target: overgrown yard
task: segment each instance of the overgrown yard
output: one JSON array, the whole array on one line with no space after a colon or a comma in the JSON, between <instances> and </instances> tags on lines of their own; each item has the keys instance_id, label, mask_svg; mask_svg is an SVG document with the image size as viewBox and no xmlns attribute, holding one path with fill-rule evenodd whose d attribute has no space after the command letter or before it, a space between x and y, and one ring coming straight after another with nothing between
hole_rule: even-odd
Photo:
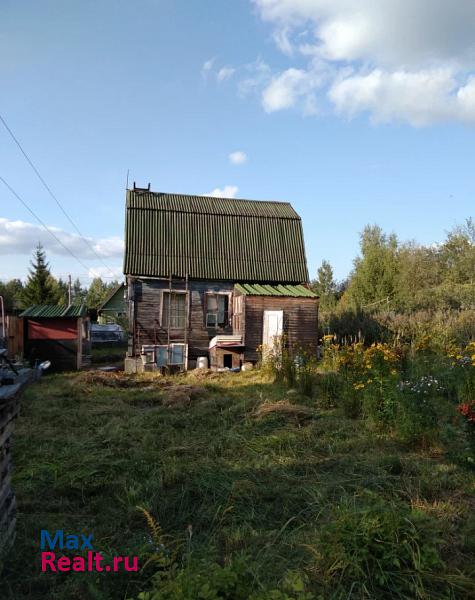
<instances>
[{"instance_id":1,"label":"overgrown yard","mask_svg":"<svg viewBox=\"0 0 475 600\"><path fill-rule=\"evenodd\" d=\"M3 565L1 599L73 600L139 598L168 599L227 598L231 599L464 598L475 597L475 475L455 424L440 436L414 442L347 410L329 392L325 374L306 396L258 372L234 374L191 374L170 379L147 376L129 376L91 372L49 376L27 390L16 427L14 484L18 502L17 543ZM40 573L40 534L41 530L94 534L94 548L106 557L139 555L139 571L111 573Z\"/></svg>"}]
</instances>

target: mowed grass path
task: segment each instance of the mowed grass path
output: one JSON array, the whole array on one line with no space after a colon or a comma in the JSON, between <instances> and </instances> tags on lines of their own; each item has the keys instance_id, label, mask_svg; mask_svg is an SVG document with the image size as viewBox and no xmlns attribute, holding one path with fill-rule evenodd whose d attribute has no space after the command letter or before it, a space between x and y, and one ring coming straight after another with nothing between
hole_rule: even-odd
<instances>
[{"instance_id":1,"label":"mowed grass path","mask_svg":"<svg viewBox=\"0 0 475 600\"><path fill-rule=\"evenodd\" d=\"M322 598L364 597L366 575L351 565L352 553L375 541L359 535L361 507L376 506L390 518L415 514L424 518L444 565L422 575L437 588L437 577L452 577L455 582L452 591L426 597L475 597L472 554L475 549L474 475L446 457L441 448L421 451L401 446L388 435L369 430L361 421L345 419L337 408L321 408L318 399L301 397L255 372L206 377L180 376L171 380L143 376L135 379L86 373L48 376L26 390L14 437L14 483L18 505L17 543L5 561L0 586L2 600L119 599L135 596L147 587L154 570L151 565L138 573L101 574L41 574L40 569L40 530L93 533L95 548L106 555L145 555L150 543L148 528L137 506L146 507L173 541L182 541L178 562L198 558L224 564L235 556L245 556L256 590L269 585L278 587L288 571L302 575L310 591ZM284 400L316 409L317 417L270 413L258 419L253 412L263 403ZM380 598L412 597L395 593L396 574L390 581L380 579ZM344 582L347 576L353 579L352 593ZM394 571L408 569L395 561ZM402 573L401 577L414 577L414 572Z\"/></svg>"}]
</instances>

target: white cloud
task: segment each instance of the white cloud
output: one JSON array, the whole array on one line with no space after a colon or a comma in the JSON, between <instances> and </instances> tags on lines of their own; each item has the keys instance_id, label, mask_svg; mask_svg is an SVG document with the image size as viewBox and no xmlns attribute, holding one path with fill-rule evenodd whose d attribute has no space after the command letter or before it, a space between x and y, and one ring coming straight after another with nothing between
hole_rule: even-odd
<instances>
[{"instance_id":1,"label":"white cloud","mask_svg":"<svg viewBox=\"0 0 475 600\"><path fill-rule=\"evenodd\" d=\"M260 91L264 85L268 84L272 76L270 67L259 57L257 60L244 66L245 75L238 85L238 89L240 96L244 97Z\"/></svg>"},{"instance_id":2,"label":"white cloud","mask_svg":"<svg viewBox=\"0 0 475 600\"><path fill-rule=\"evenodd\" d=\"M441 69L415 72L397 71L388 73L380 70L374 70L365 75L353 75L334 83L328 94L338 111L352 116L360 112L369 111L374 122L387 122L395 120L405 120L414 126L421 126L436 122L455 120L462 120L468 122L475 122L475 80L471 80L464 86L459 86L450 69Z\"/></svg>"},{"instance_id":3,"label":"white cloud","mask_svg":"<svg viewBox=\"0 0 475 600\"><path fill-rule=\"evenodd\" d=\"M309 71L291 68L274 77L264 90L262 94L262 104L266 112L272 112L292 107L296 105L299 101L303 99L303 111L307 114L314 114L316 111L316 102L314 91L322 84L322 78L320 74L314 71Z\"/></svg>"},{"instance_id":4,"label":"white cloud","mask_svg":"<svg viewBox=\"0 0 475 600\"><path fill-rule=\"evenodd\" d=\"M311 26L314 30L315 44L319 45L324 55L342 60L353 60L358 59L374 61L394 67L419 67L441 62L473 62L475 46L473 32L475 25L475 3L471 0L458 0L454 2L447 0L356 0L253 0L263 19L275 24L277 30L287 26L288 30Z\"/></svg>"},{"instance_id":5,"label":"white cloud","mask_svg":"<svg viewBox=\"0 0 475 600\"><path fill-rule=\"evenodd\" d=\"M231 153L230 153L228 157L230 162L233 164L238 165L243 164L247 162L248 158L245 152L241 151L235 151Z\"/></svg>"},{"instance_id":6,"label":"white cloud","mask_svg":"<svg viewBox=\"0 0 475 600\"><path fill-rule=\"evenodd\" d=\"M210 193L204 194L205 196L221 198L235 198L237 194L239 189L237 186L230 185L226 185L222 188L217 188L213 189Z\"/></svg>"},{"instance_id":7,"label":"white cloud","mask_svg":"<svg viewBox=\"0 0 475 600\"><path fill-rule=\"evenodd\" d=\"M351 116L367 111L374 122L400 120L418 126L446 120L475 122L475 85L473 77L475 70L475 2L471 0L378 0L253 0L262 18L273 25L275 43L284 54L295 57L296 64L260 83L264 110L271 112L295 107L306 113L313 112L316 105L326 101L341 114ZM323 69L326 75L324 79L318 78Z\"/></svg>"},{"instance_id":8,"label":"white cloud","mask_svg":"<svg viewBox=\"0 0 475 600\"><path fill-rule=\"evenodd\" d=\"M285 54L292 57L294 51L293 46L289 38L289 28L285 26L284 27L275 31L273 35L273 39L280 50Z\"/></svg>"},{"instance_id":9,"label":"white cloud","mask_svg":"<svg viewBox=\"0 0 475 600\"><path fill-rule=\"evenodd\" d=\"M39 241L43 245L47 254L72 257L45 229L40 226L19 220L15 221L0 217L0 255L13 255L20 254L31 255ZM72 234L54 226L49 226L60 241L76 255L81 259L93 259L97 258L86 242L78 235ZM124 246L123 239L117 236L99 239L87 238L88 242L94 249L98 256L105 259L112 258L122 258Z\"/></svg>"},{"instance_id":10,"label":"white cloud","mask_svg":"<svg viewBox=\"0 0 475 600\"><path fill-rule=\"evenodd\" d=\"M221 82L231 78L234 73L235 73L235 69L232 67L226 66L224 67L223 67L218 71L216 76L218 81Z\"/></svg>"},{"instance_id":11,"label":"white cloud","mask_svg":"<svg viewBox=\"0 0 475 600\"><path fill-rule=\"evenodd\" d=\"M214 57L209 59L204 62L201 69L201 73L204 78L206 78L209 73L213 68L214 62L215 64L216 57Z\"/></svg>"},{"instance_id":12,"label":"white cloud","mask_svg":"<svg viewBox=\"0 0 475 600\"><path fill-rule=\"evenodd\" d=\"M88 274L88 278L93 279L99 277L103 279L108 279L115 278L120 281L124 278L121 267L111 267L110 269L105 267L95 267L89 269Z\"/></svg>"}]
</instances>

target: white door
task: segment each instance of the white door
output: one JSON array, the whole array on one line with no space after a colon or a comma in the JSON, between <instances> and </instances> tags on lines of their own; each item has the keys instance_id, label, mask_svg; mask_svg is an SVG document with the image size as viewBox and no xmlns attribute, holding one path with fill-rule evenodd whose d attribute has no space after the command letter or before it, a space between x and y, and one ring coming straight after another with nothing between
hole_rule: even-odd
<instances>
[{"instance_id":1,"label":"white door","mask_svg":"<svg viewBox=\"0 0 475 600\"><path fill-rule=\"evenodd\" d=\"M264 311L263 332L263 346L272 349L279 343L280 337L282 335L283 325L283 310L278 311Z\"/></svg>"}]
</instances>

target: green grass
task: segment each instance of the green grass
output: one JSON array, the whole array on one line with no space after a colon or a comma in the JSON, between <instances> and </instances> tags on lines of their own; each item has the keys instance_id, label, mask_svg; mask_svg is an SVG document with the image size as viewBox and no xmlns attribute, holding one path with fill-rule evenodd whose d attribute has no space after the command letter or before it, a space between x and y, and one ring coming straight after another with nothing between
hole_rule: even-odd
<instances>
[{"instance_id":1,"label":"green grass","mask_svg":"<svg viewBox=\"0 0 475 600\"><path fill-rule=\"evenodd\" d=\"M123 368L124 361L127 349L127 344L96 343L92 345L91 352L91 361L93 365L117 365Z\"/></svg>"},{"instance_id":2,"label":"green grass","mask_svg":"<svg viewBox=\"0 0 475 600\"><path fill-rule=\"evenodd\" d=\"M5 559L0 587L2 600L119 599L137 597L139 592L150 588L155 570L152 563L138 573L102 574L41 574L39 565L41 529L94 533L95 547L107 555L140 555L142 566L153 548L148 526L138 506L145 507L158 521L171 546L178 547L175 577L187 579L177 589L193 588L193 572L210 573L214 565L245 564L245 579L260 598L273 598L262 590L281 589L288 577L298 578L312 598L475 598L473 555L475 547L474 499L475 475L441 447L417 450L354 419L344 418L339 407L326 409L319 399L289 394L283 386L271 382L255 372L196 378L192 375L168 378L103 376L104 381L88 374L49 375L26 391L14 437L14 485L19 506L16 545ZM262 403L284 400L318 409L298 419L288 413L271 413L257 418L254 412ZM163 400L181 390L192 396L190 405L164 406ZM172 595L156 595L153 599L186 597L183 591ZM233 591L230 595L207 597L246 598Z\"/></svg>"}]
</instances>

